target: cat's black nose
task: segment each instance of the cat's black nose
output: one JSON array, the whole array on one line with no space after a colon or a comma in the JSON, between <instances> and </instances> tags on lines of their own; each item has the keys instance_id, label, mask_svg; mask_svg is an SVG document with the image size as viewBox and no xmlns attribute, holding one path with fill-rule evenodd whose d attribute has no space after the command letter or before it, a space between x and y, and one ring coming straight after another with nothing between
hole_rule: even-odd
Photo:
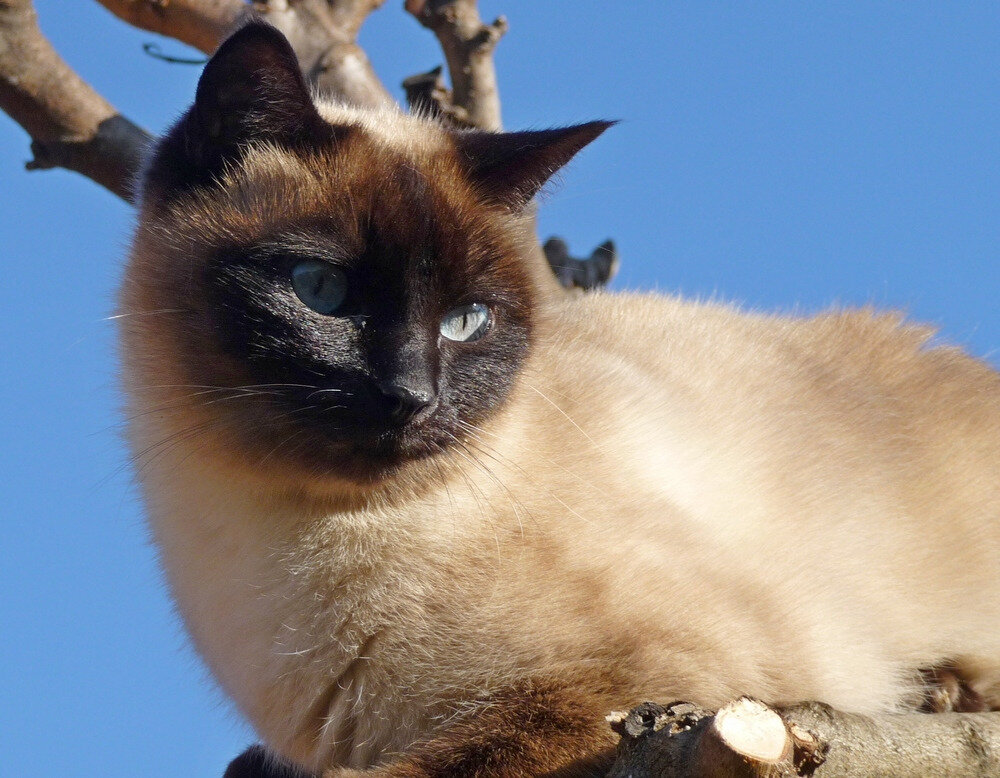
<instances>
[{"instance_id":1,"label":"cat's black nose","mask_svg":"<svg viewBox=\"0 0 1000 778\"><path fill-rule=\"evenodd\" d=\"M384 397L390 418L393 423L400 425L407 423L422 414L427 415L436 404L437 396L432 390L425 388L412 388L407 386L389 382L379 383L379 389Z\"/></svg>"}]
</instances>

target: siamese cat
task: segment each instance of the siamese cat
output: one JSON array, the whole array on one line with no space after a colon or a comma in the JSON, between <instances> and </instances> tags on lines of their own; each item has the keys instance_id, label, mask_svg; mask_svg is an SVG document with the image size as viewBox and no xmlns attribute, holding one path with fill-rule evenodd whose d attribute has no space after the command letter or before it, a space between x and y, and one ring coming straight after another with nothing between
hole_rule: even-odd
<instances>
[{"instance_id":1,"label":"siamese cat","mask_svg":"<svg viewBox=\"0 0 1000 778\"><path fill-rule=\"evenodd\" d=\"M1000 377L988 365L932 341L932 330L864 310L790 319L650 294L551 295L533 264L525 207L548 178L609 125L605 122L507 135L457 130L388 109L373 113L313 100L286 39L264 23L251 22L225 42L204 69L194 106L152 151L144 173L140 215L121 297L123 365L131 443L153 533L177 607L202 658L284 767L262 765L259 752L233 769L334 776L598 776L607 768L615 740L604 714L649 699L717 705L743 693L774 702L816 699L853 712L891 711L920 705L921 668L948 663L987 705L1000 706Z\"/></svg>"}]
</instances>

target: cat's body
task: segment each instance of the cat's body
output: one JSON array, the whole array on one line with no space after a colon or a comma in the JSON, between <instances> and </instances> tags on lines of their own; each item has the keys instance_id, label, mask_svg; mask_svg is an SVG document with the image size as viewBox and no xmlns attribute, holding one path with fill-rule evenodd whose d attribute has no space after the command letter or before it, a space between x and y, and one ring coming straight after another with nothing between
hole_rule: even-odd
<instances>
[{"instance_id":1,"label":"cat's body","mask_svg":"<svg viewBox=\"0 0 1000 778\"><path fill-rule=\"evenodd\" d=\"M520 272L530 312L498 313L494 339L509 321L522 335L481 370L494 377L468 393L486 409L460 407L436 448L391 460L371 452L371 479L323 467L325 442L294 426L271 429L269 396L295 384L282 374L269 383L241 373L220 322L200 312L204 246L255 244L276 230L298 234L336 206L342 193L288 150L251 146L217 192L171 203L154 167L123 299L125 372L131 408L130 432L154 532L181 615L215 676L274 749L308 768L375 765L432 738L389 774L530 774L579 761L580 775L594 768L585 758L613 742L601 714L646 699L687 699L712 706L744 692L769 700L819 699L850 710L873 711L917 705L921 667L957 660L971 686L997 705L1000 689L1000 376L955 349L929 347L929 331L862 311L801 319L748 315L728 307L650 296L600 294L558 301L534 290L529 270ZM439 157L450 136L423 119L374 118L324 107L327 121L359 127L418 172L454 173ZM431 199L502 251L518 252L519 216L509 210L468 206L468 194L439 193L430 177ZM536 721L545 750L509 731L518 721ZM349 209L380 202L352 185ZM454 382L479 380L450 356ZM305 397L333 390L318 376ZM391 229L413 235L399 209ZM391 201L390 178L371 189ZM420 204L426 183L400 202ZM340 137L337 154L358 142ZM263 353L277 335L255 344Z\"/></svg>"}]
</instances>

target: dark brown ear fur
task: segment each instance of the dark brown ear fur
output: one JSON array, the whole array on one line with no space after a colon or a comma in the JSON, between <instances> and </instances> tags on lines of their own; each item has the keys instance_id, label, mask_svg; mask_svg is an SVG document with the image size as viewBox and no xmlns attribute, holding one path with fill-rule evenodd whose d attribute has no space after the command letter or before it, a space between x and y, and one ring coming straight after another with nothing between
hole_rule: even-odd
<instances>
[{"instance_id":1,"label":"dark brown ear fur","mask_svg":"<svg viewBox=\"0 0 1000 778\"><path fill-rule=\"evenodd\" d=\"M553 174L570 161L575 154L616 122L594 121L585 124L547 130L506 133L493 133L475 130L455 133L455 142L470 178L488 196L516 210L527 204Z\"/></svg>"},{"instance_id":2,"label":"dark brown ear fur","mask_svg":"<svg viewBox=\"0 0 1000 778\"><path fill-rule=\"evenodd\" d=\"M282 33L266 23L254 19L223 42L206 66L198 83L195 104L165 138L158 149L147 175L149 182L167 192L210 183L221 171L227 162L237 160L250 143L266 141L293 148L315 148L331 142L339 131L322 119L314 105L294 52Z\"/></svg>"}]
</instances>

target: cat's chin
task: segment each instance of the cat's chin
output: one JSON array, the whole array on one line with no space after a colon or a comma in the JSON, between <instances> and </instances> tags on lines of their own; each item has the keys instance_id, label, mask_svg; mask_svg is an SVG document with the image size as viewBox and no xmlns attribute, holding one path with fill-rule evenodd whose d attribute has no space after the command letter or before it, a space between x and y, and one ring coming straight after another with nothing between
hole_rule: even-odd
<instances>
[{"instance_id":1,"label":"cat's chin","mask_svg":"<svg viewBox=\"0 0 1000 778\"><path fill-rule=\"evenodd\" d=\"M424 430L390 430L362 439L343 441L333 441L306 454L304 464L310 474L335 483L346 482L358 487L375 487L397 478L406 471L416 472L423 469L420 465L443 453L447 449L446 442L455 438L444 437L440 439Z\"/></svg>"}]
</instances>

